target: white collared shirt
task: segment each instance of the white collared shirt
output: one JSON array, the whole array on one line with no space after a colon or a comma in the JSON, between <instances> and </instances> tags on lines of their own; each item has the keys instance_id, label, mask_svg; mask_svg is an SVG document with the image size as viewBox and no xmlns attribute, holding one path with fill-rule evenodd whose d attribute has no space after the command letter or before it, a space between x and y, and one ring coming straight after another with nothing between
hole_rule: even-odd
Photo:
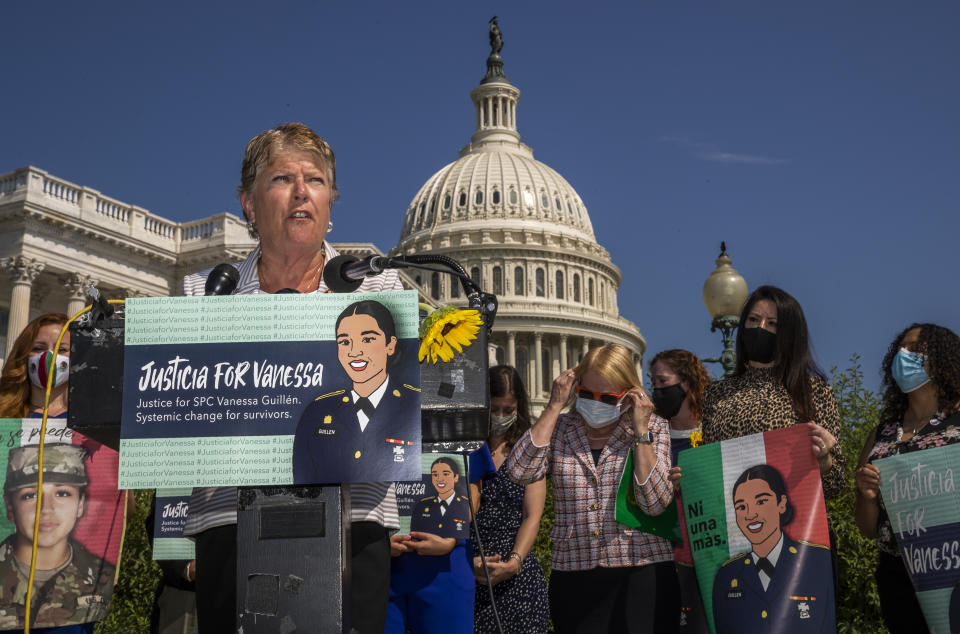
<instances>
[{"instance_id":1,"label":"white collared shirt","mask_svg":"<svg viewBox=\"0 0 960 634\"><path fill-rule=\"evenodd\" d=\"M440 505L441 515L444 516L447 510L447 506L451 503L454 496L456 492L453 490L450 495L445 498L440 498ZM444 501L448 504L443 504Z\"/></svg>"},{"instance_id":2,"label":"white collared shirt","mask_svg":"<svg viewBox=\"0 0 960 634\"><path fill-rule=\"evenodd\" d=\"M381 386L367 398L376 409L383 396L386 392L389 380L389 376L387 376ZM369 419L363 410L357 410L357 416L362 433L369 422ZM351 394L354 405L361 396L355 391L351 389Z\"/></svg>"},{"instance_id":3,"label":"white collared shirt","mask_svg":"<svg viewBox=\"0 0 960 634\"><path fill-rule=\"evenodd\" d=\"M781 534L781 538L766 558L775 567L776 567L782 548L784 540L782 532ZM771 579L766 573L758 569L758 576L765 591L769 586ZM751 552L755 562L759 560L759 555L755 552Z\"/></svg>"}]
</instances>

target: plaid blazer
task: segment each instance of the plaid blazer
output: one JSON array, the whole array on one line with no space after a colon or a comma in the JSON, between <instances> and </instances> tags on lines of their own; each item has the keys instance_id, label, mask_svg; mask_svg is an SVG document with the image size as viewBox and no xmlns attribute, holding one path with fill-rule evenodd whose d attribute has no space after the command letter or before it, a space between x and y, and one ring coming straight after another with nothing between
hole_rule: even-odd
<instances>
[{"instance_id":1,"label":"plaid blazer","mask_svg":"<svg viewBox=\"0 0 960 634\"><path fill-rule=\"evenodd\" d=\"M560 415L548 446L536 446L529 431L522 436L506 460L506 473L511 480L523 485L551 476L553 489L555 524L551 534L553 545L551 564L552 569L568 571L607 567L638 566L673 559L673 549L670 541L617 523L615 518L616 494L635 435L628 416L623 417L605 446L595 466L582 418L575 412ZM654 448L658 459L646 481L641 483L632 478L636 499L644 512L652 516L661 514L673 499L673 488L667 478L671 463L669 428L666 420L652 414L649 426L655 437Z\"/></svg>"}]
</instances>

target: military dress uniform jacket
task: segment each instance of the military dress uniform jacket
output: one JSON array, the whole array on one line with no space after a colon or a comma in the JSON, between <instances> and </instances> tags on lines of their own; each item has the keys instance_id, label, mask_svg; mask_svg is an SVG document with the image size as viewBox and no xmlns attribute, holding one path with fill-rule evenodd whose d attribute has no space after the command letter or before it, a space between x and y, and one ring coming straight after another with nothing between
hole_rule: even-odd
<instances>
[{"instance_id":1,"label":"military dress uniform jacket","mask_svg":"<svg viewBox=\"0 0 960 634\"><path fill-rule=\"evenodd\" d=\"M728 560L715 575L713 594L713 611L717 634L741 632L752 634L763 632L778 634L789 634L793 632L836 632L831 555L827 547L795 541L784 534L784 541L772 579L765 591L758 575L758 570L752 553L745 553Z\"/></svg>"},{"instance_id":2,"label":"military dress uniform jacket","mask_svg":"<svg viewBox=\"0 0 960 634\"><path fill-rule=\"evenodd\" d=\"M101 620L108 615L115 576L115 567L93 554L71 539L72 561L33 593L31 604L32 612L31 627L52 627L68 624L76 624ZM16 562L13 550L14 535L9 535L0 545L0 630L17 629L24 627L28 578L21 574Z\"/></svg>"},{"instance_id":3,"label":"military dress uniform jacket","mask_svg":"<svg viewBox=\"0 0 960 634\"><path fill-rule=\"evenodd\" d=\"M445 513L441 509L440 499L436 495L421 499L414 507L411 519L411 531L427 532L445 537L469 538L469 506L467 498L456 493L452 498Z\"/></svg>"},{"instance_id":4,"label":"military dress uniform jacket","mask_svg":"<svg viewBox=\"0 0 960 634\"><path fill-rule=\"evenodd\" d=\"M314 400L302 414L295 434L293 454L294 480L296 484L348 482L379 482L420 478L420 465L413 450L415 444L412 440L420 424L420 407L416 394L419 390L411 386L394 384L391 376L387 389L362 432L349 388L339 389L321 396Z\"/></svg>"}]
</instances>

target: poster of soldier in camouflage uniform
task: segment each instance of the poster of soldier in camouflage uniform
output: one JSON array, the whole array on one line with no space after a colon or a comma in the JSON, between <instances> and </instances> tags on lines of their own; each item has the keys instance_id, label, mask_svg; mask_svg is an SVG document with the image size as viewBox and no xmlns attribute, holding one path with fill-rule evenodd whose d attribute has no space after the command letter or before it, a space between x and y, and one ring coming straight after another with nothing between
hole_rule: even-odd
<instances>
[{"instance_id":1,"label":"poster of soldier in camouflage uniform","mask_svg":"<svg viewBox=\"0 0 960 634\"><path fill-rule=\"evenodd\" d=\"M101 620L108 614L115 580L123 525L123 502L117 486L117 453L65 427L63 420L49 420L43 458L43 480L39 524L36 520L39 467L39 419L0 419L0 429L5 445L0 451L0 466L5 474L3 490L5 513L0 525L0 630L23 628L35 530L37 535L33 592L31 600L31 627L53 627Z\"/></svg>"}]
</instances>

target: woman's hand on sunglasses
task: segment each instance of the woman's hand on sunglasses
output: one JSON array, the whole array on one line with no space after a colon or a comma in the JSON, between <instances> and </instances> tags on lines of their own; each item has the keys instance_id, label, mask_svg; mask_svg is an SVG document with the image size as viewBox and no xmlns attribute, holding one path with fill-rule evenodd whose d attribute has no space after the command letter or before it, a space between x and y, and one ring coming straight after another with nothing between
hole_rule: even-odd
<instances>
[{"instance_id":1,"label":"woman's hand on sunglasses","mask_svg":"<svg viewBox=\"0 0 960 634\"><path fill-rule=\"evenodd\" d=\"M560 374L554 381L552 385L548 408L562 409L566 405L577 382L577 378L572 368L560 373Z\"/></svg>"},{"instance_id":2,"label":"woman's hand on sunglasses","mask_svg":"<svg viewBox=\"0 0 960 634\"><path fill-rule=\"evenodd\" d=\"M632 388L623 397L621 409L625 409L629 404L632 412L632 421L634 432L639 435L646 434L649 428L648 426L650 418L654 411L654 406L651 400L641 388Z\"/></svg>"}]
</instances>

